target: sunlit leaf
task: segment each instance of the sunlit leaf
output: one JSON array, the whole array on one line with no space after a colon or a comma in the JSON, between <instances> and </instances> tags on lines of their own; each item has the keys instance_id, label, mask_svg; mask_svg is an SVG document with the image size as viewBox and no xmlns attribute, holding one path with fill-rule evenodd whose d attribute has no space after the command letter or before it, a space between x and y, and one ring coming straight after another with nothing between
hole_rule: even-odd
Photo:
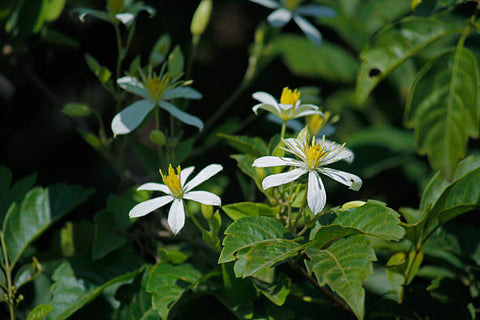
<instances>
[{"instance_id":1,"label":"sunlit leaf","mask_svg":"<svg viewBox=\"0 0 480 320\"><path fill-rule=\"evenodd\" d=\"M266 204L247 202L243 202L239 203L236 203L222 206L222 209L231 219L236 220L248 216L264 216L275 217L279 212L279 207L273 208Z\"/></svg>"}]
</instances>

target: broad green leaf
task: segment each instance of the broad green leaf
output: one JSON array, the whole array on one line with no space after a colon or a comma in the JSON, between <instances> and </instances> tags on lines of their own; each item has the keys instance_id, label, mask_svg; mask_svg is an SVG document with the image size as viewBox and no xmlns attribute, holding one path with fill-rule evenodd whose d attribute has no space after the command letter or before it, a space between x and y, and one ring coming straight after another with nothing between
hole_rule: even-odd
<instances>
[{"instance_id":1,"label":"broad green leaf","mask_svg":"<svg viewBox=\"0 0 480 320\"><path fill-rule=\"evenodd\" d=\"M268 153L267 145L265 143L261 138L255 137L251 137L235 135L236 136L219 133L218 136L226 139L227 143L231 145L234 148L252 157L259 157L267 155Z\"/></svg>"},{"instance_id":2,"label":"broad green leaf","mask_svg":"<svg viewBox=\"0 0 480 320\"><path fill-rule=\"evenodd\" d=\"M408 127L415 128L416 141L420 154L426 154L433 168L442 172L448 179L452 179L455 168L460 160L465 156L468 137L478 137L480 110L479 112L478 95L479 77L475 58L469 50L464 48L460 48L456 50L447 52L422 69L412 87L405 113L405 123Z\"/></svg>"},{"instance_id":3,"label":"broad green leaf","mask_svg":"<svg viewBox=\"0 0 480 320\"><path fill-rule=\"evenodd\" d=\"M126 237L121 233L126 231L132 223L128 216L128 211L139 202L134 199L135 189L130 189L119 195L110 195L107 200L106 208L98 213L94 216L95 234L92 250L93 261L102 258L108 254L124 245L127 241Z\"/></svg>"},{"instance_id":4,"label":"broad green leaf","mask_svg":"<svg viewBox=\"0 0 480 320\"><path fill-rule=\"evenodd\" d=\"M253 303L252 299L256 294L255 290L252 284L252 280L249 278L244 279L236 277L233 270L233 263L221 263L222 272L222 276L224 288L221 292L222 293L215 296L223 303L235 314L242 314L246 318L250 318L253 313ZM251 315L248 317L245 315Z\"/></svg>"},{"instance_id":5,"label":"broad green leaf","mask_svg":"<svg viewBox=\"0 0 480 320\"><path fill-rule=\"evenodd\" d=\"M404 236L405 231L400 225L400 214L380 203L370 201L361 206L348 209L341 209L335 210L332 214L326 215L319 220L324 224L319 224L312 230L311 239L319 241L318 247L320 247L333 240L353 234L365 234L382 238L391 241L398 241Z\"/></svg>"},{"instance_id":6,"label":"broad green leaf","mask_svg":"<svg viewBox=\"0 0 480 320\"><path fill-rule=\"evenodd\" d=\"M245 202L231 204L222 206L222 209L231 219L236 220L248 216L264 216L275 217L279 212L279 207L272 208L272 207L266 204L259 203Z\"/></svg>"},{"instance_id":7,"label":"broad green leaf","mask_svg":"<svg viewBox=\"0 0 480 320\"><path fill-rule=\"evenodd\" d=\"M94 57L88 54L85 54L85 58L87 65L89 68L95 75L103 85L104 84L110 79L112 74L110 70L107 68L101 65L100 64Z\"/></svg>"},{"instance_id":8,"label":"broad green leaf","mask_svg":"<svg viewBox=\"0 0 480 320\"><path fill-rule=\"evenodd\" d=\"M106 259L90 265L85 257L71 262L64 262L57 268L52 276L54 282L50 289L54 297L50 303L54 308L51 313L47 315L47 320L54 320L67 319L85 305L93 300L110 286L128 282L132 280L140 273L142 269L139 258L129 253L123 252L122 254L110 256Z\"/></svg>"},{"instance_id":9,"label":"broad green leaf","mask_svg":"<svg viewBox=\"0 0 480 320\"><path fill-rule=\"evenodd\" d=\"M332 82L351 83L355 82L355 75L358 68L358 63L354 56L346 50L339 46L324 40L321 46L316 45L303 36L295 35L282 35L277 37L273 44L273 52L281 55L284 62L293 73L300 76L325 79Z\"/></svg>"},{"instance_id":10,"label":"broad green leaf","mask_svg":"<svg viewBox=\"0 0 480 320\"><path fill-rule=\"evenodd\" d=\"M184 66L184 57L182 52L179 46L177 45L173 50L168 57L168 72L170 76L174 79L178 77L182 74L183 74Z\"/></svg>"},{"instance_id":11,"label":"broad green leaf","mask_svg":"<svg viewBox=\"0 0 480 320\"><path fill-rule=\"evenodd\" d=\"M43 304L36 306L28 315L27 320L39 320L43 318L49 314L53 309L53 306L44 304Z\"/></svg>"},{"instance_id":12,"label":"broad green leaf","mask_svg":"<svg viewBox=\"0 0 480 320\"><path fill-rule=\"evenodd\" d=\"M283 273L279 273L276 277L275 281L271 284L255 279L253 283L256 289L262 293L266 297L276 305L281 306L285 303L286 299L291 291L291 281L289 277Z\"/></svg>"},{"instance_id":13,"label":"broad green leaf","mask_svg":"<svg viewBox=\"0 0 480 320\"><path fill-rule=\"evenodd\" d=\"M441 38L456 32L460 32L460 30L454 26L434 18L418 17L408 17L397 22L386 26L367 43L361 53L362 63L358 72L356 91L357 100L361 102L364 101L379 82L408 59L416 54L422 49Z\"/></svg>"},{"instance_id":14,"label":"broad green leaf","mask_svg":"<svg viewBox=\"0 0 480 320\"><path fill-rule=\"evenodd\" d=\"M48 22L56 20L60 15L63 10L64 6L65 6L66 0L43 0L42 7L42 18L44 22Z\"/></svg>"},{"instance_id":15,"label":"broad green leaf","mask_svg":"<svg viewBox=\"0 0 480 320\"><path fill-rule=\"evenodd\" d=\"M292 239L292 235L290 233L281 223L270 217L258 216L250 216L248 217L242 218L232 223L225 231L226 236L222 242L223 248L218 263L223 263L233 261L235 260L235 254L240 250L248 248L258 244L280 240L288 240Z\"/></svg>"},{"instance_id":16,"label":"broad green leaf","mask_svg":"<svg viewBox=\"0 0 480 320\"><path fill-rule=\"evenodd\" d=\"M5 234L6 248L12 264L16 263L29 244L39 237L50 225L58 220L77 206L85 201L92 194L92 190L86 190L79 186L62 184L57 184L46 188L36 188L27 193L21 204L16 206L10 210L3 224L3 230Z\"/></svg>"},{"instance_id":17,"label":"broad green leaf","mask_svg":"<svg viewBox=\"0 0 480 320\"><path fill-rule=\"evenodd\" d=\"M254 167L252 165L254 161L254 158L250 156L246 155L236 154L238 155L231 155L230 157L236 160L238 166L243 173L252 178L257 186L258 189L264 193L265 193L262 186L262 181L265 176L266 176L265 171L263 168L258 168L261 170L258 170ZM258 175L258 171L262 171L265 175L263 177Z\"/></svg>"},{"instance_id":18,"label":"broad green leaf","mask_svg":"<svg viewBox=\"0 0 480 320\"><path fill-rule=\"evenodd\" d=\"M40 275L43 270L43 268L36 258L33 258L33 262L28 264L23 265L18 271L16 271L13 283L14 286L17 290L22 286L34 280L34 279Z\"/></svg>"},{"instance_id":19,"label":"broad green leaf","mask_svg":"<svg viewBox=\"0 0 480 320\"><path fill-rule=\"evenodd\" d=\"M163 319L167 319L170 311L184 293L195 285L203 274L187 263L175 266L167 264L157 264L151 269L147 285L147 291L153 295L152 300L153 308L157 311L159 316Z\"/></svg>"},{"instance_id":20,"label":"broad green leaf","mask_svg":"<svg viewBox=\"0 0 480 320\"><path fill-rule=\"evenodd\" d=\"M364 314L364 308L365 292L362 286L363 281L367 278L367 275L373 273L372 261L376 260L375 254L367 238L361 235L354 235L347 238L338 240L326 249L321 249L312 246L307 248L306 252L310 260L305 261L308 271L314 273L318 282L322 286L327 285L347 303L358 318L363 320Z\"/></svg>"},{"instance_id":21,"label":"broad green leaf","mask_svg":"<svg viewBox=\"0 0 480 320\"><path fill-rule=\"evenodd\" d=\"M28 190L32 186L36 179L36 174L33 174L22 179L11 185L12 179L12 175L9 169L3 166L0 166L0 224L3 224L3 221L8 209L12 203L20 201Z\"/></svg>"},{"instance_id":22,"label":"broad green leaf","mask_svg":"<svg viewBox=\"0 0 480 320\"><path fill-rule=\"evenodd\" d=\"M356 131L355 134L347 138L346 143L350 149L366 145L372 145L384 147L399 153L415 153L416 151L414 137L410 131L397 129L393 127L372 127L365 129Z\"/></svg>"}]
</instances>

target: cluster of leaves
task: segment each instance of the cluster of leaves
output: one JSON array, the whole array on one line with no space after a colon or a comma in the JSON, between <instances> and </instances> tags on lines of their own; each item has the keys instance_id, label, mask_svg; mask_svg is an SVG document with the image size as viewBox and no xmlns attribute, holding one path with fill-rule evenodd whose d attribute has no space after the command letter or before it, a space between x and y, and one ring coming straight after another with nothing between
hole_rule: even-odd
<instances>
[{"instance_id":1,"label":"cluster of leaves","mask_svg":"<svg viewBox=\"0 0 480 320\"><path fill-rule=\"evenodd\" d=\"M128 219L129 209L151 197L152 192L130 189L107 198L105 208L93 214L93 223L72 216L86 210L83 205L94 191L63 183L45 187L34 187L35 176L26 177L13 184L10 170L0 166L0 232L1 248L0 297L12 319L61 319L91 316L115 319L158 319L212 316L243 319L331 318L434 318L449 315L475 319L478 315L480 253L472 226L456 226L450 222L461 214L480 210L480 159L474 146L468 151L468 141L479 137L479 77L475 44L465 41L480 29L476 20L480 4L476 1L398 1L380 0L318 1L336 12L327 19L318 16L317 22L339 37L334 43L325 38L320 46L297 34L279 33L278 27L262 24L257 28L245 75L237 90L206 122L187 114L190 99L202 96L189 87L195 53L210 17L211 1L203 0L193 16L190 51L173 47L170 35L162 33L148 54L148 62L143 64L139 54L127 61L139 13L155 14L154 8L134 1L109 0L105 9L75 8L72 12L81 20L97 18L113 26L118 47L114 71L85 53L86 64L115 103L107 116L82 101L64 105L63 113L80 121L92 115L97 119L98 132L77 128L80 135L112 165L120 176L131 185L142 183L170 163L181 164L194 156L208 158L208 150L221 140L237 151L232 156L238 168L236 175L242 201L224 205L216 211L210 206L187 203L190 218L180 236L173 237L162 211L136 221ZM316 215L306 207L308 184L303 181L264 190L261 183L268 174L281 173L281 167L253 168L254 159L266 156L284 157L284 143L277 134L266 141L260 136L234 135L242 126L235 124L213 125L278 57L293 75L333 86L322 101L328 111L341 115L341 123L324 125L322 132L346 141L357 157L352 169L368 182L399 169L422 193L416 209L396 198L399 209L386 205L396 194L390 181L387 197L363 191L359 201L332 200L337 203ZM64 1L34 1L42 10L27 10L27 0L0 11L7 19L6 32L24 37L38 32L57 17L65 5ZM156 77L153 69L176 81L176 95L155 97L146 83ZM304 123L284 123L281 136L297 136ZM220 178L204 186L219 194L224 193L226 181ZM200 136L184 123L209 132L199 149L192 149ZM301 88L302 99L319 102L318 91ZM128 133L118 131L119 125L105 126L103 118L119 120ZM416 133L400 128L396 116L404 104L404 126ZM36 239L53 243L48 250L40 249ZM142 141L142 133L148 135L150 142ZM143 97L137 102L129 93ZM390 93L385 99L380 88ZM393 108L382 107L386 100ZM427 155L431 169L423 159Z\"/></svg>"}]
</instances>

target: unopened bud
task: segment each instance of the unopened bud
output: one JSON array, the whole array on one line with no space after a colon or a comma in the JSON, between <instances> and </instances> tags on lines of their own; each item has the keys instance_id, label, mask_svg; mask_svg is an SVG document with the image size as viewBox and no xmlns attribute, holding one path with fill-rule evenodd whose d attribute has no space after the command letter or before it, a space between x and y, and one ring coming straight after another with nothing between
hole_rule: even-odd
<instances>
[{"instance_id":1,"label":"unopened bud","mask_svg":"<svg viewBox=\"0 0 480 320\"><path fill-rule=\"evenodd\" d=\"M158 130L152 130L150 133L149 138L151 142L161 147L165 145L167 141L167 140L164 133L162 131Z\"/></svg>"},{"instance_id":2,"label":"unopened bud","mask_svg":"<svg viewBox=\"0 0 480 320\"><path fill-rule=\"evenodd\" d=\"M193 16L191 23L191 33L195 36L199 36L204 33L209 21L212 9L212 0L202 0L196 10Z\"/></svg>"},{"instance_id":3,"label":"unopened bud","mask_svg":"<svg viewBox=\"0 0 480 320\"><path fill-rule=\"evenodd\" d=\"M91 112L91 110L89 106L83 103L68 103L63 107L62 112L62 113L73 118L80 118L89 116Z\"/></svg>"},{"instance_id":4,"label":"unopened bud","mask_svg":"<svg viewBox=\"0 0 480 320\"><path fill-rule=\"evenodd\" d=\"M324 127L330 117L330 113L328 112L323 113L325 114L319 115L321 114L316 114L309 116L307 120L307 124L308 130L312 136L316 136L320 130Z\"/></svg>"},{"instance_id":5,"label":"unopened bud","mask_svg":"<svg viewBox=\"0 0 480 320\"><path fill-rule=\"evenodd\" d=\"M210 220L213 216L213 206L202 204L201 205L201 210L202 214L206 220Z\"/></svg>"},{"instance_id":6,"label":"unopened bud","mask_svg":"<svg viewBox=\"0 0 480 320\"><path fill-rule=\"evenodd\" d=\"M119 13L123 12L124 6L124 0L107 0L108 8L109 13L113 16Z\"/></svg>"}]
</instances>

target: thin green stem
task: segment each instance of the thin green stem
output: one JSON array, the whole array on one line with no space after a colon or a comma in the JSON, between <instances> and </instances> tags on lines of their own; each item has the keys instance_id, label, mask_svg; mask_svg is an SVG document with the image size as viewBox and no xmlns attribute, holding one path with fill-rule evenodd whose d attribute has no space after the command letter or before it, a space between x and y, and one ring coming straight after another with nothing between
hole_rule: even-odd
<instances>
[{"instance_id":1,"label":"thin green stem","mask_svg":"<svg viewBox=\"0 0 480 320\"><path fill-rule=\"evenodd\" d=\"M203 233L206 232L204 233L208 232L199 222L196 218L194 214L190 213L187 207L185 205L185 209L186 215L187 215L191 218L196 227Z\"/></svg>"},{"instance_id":2,"label":"thin green stem","mask_svg":"<svg viewBox=\"0 0 480 320\"><path fill-rule=\"evenodd\" d=\"M200 35L194 35L192 38L191 48L188 59L186 68L186 72L185 79L189 80L191 78L192 74L193 65L197 51L198 45L200 39Z\"/></svg>"},{"instance_id":3,"label":"thin green stem","mask_svg":"<svg viewBox=\"0 0 480 320\"><path fill-rule=\"evenodd\" d=\"M281 129L281 133L280 135L281 141L284 139L286 130L286 121L283 121Z\"/></svg>"},{"instance_id":4,"label":"thin green stem","mask_svg":"<svg viewBox=\"0 0 480 320\"><path fill-rule=\"evenodd\" d=\"M307 186L302 202L297 214L296 218L294 222L291 226L291 231L293 232L296 230L298 223L303 215L303 214L307 200L308 186Z\"/></svg>"},{"instance_id":5,"label":"thin green stem","mask_svg":"<svg viewBox=\"0 0 480 320\"><path fill-rule=\"evenodd\" d=\"M0 240L3 253L4 261L4 267L5 275L7 282L7 303L9 306L10 319L15 320L14 299L13 287L12 282L11 274L13 267L14 266L10 266L9 260L6 248L5 242L4 235L3 231L0 231Z\"/></svg>"}]
</instances>

